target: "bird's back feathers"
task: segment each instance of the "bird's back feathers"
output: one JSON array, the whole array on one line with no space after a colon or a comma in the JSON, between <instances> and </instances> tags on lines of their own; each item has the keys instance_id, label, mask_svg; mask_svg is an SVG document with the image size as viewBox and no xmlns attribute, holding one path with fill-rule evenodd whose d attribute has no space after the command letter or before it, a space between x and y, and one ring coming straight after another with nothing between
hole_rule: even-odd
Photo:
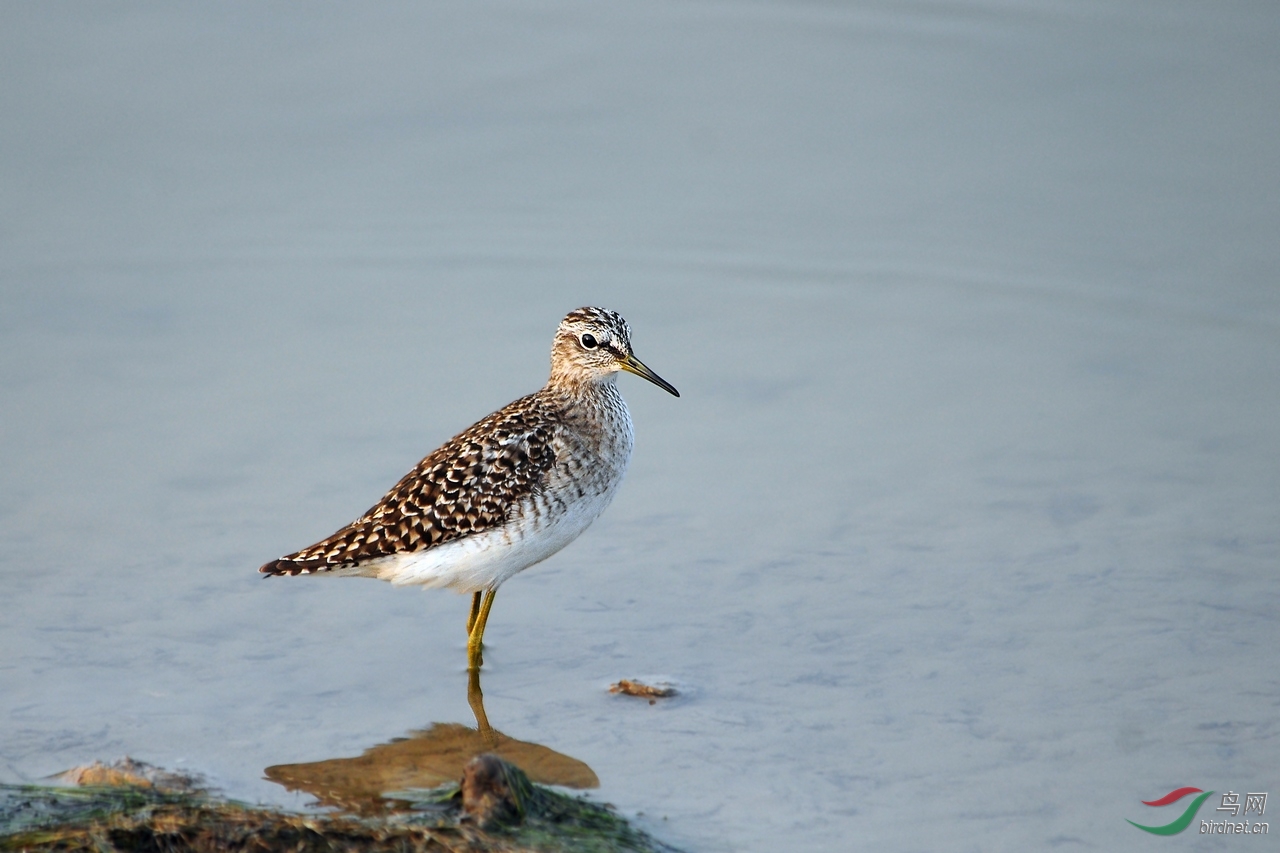
<instances>
[{"instance_id":1,"label":"bird's back feathers","mask_svg":"<svg viewBox=\"0 0 1280 853\"><path fill-rule=\"evenodd\" d=\"M352 568L392 555L422 551L503 525L522 500L541 489L556 460L554 446L557 419L547 415L547 401L535 393L512 403L480 421L427 456L360 518L318 543L264 565L258 571L268 575L292 575Z\"/></svg>"}]
</instances>

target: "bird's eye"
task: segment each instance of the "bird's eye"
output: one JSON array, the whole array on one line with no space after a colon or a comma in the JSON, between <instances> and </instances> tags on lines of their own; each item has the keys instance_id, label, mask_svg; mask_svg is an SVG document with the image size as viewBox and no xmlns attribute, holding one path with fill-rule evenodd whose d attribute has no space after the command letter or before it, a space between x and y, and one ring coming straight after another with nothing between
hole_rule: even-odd
<instances>
[{"instance_id":1,"label":"bird's eye","mask_svg":"<svg viewBox=\"0 0 1280 853\"><path fill-rule=\"evenodd\" d=\"M597 345L597 341L595 337L589 333L587 334L583 334L580 339L582 346L587 349L594 349Z\"/></svg>"}]
</instances>

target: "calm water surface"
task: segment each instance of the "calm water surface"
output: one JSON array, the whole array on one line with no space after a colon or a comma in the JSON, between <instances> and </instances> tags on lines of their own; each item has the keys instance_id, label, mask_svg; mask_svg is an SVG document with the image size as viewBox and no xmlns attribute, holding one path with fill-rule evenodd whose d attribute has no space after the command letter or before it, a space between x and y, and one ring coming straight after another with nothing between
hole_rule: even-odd
<instances>
[{"instance_id":1,"label":"calm water surface","mask_svg":"<svg viewBox=\"0 0 1280 853\"><path fill-rule=\"evenodd\" d=\"M33 780L83 762L124 756L207 774L231 796L303 807L314 799L265 779L265 769L345 758L438 723L476 726L463 669L466 598L340 578L258 579L255 567L351 521L426 452L474 420L544 382L551 334L563 313L583 303L614 307L632 322L638 355L683 392L679 401L630 376L620 380L637 424L637 452L620 498L577 544L503 586L487 631L484 706L494 730L560 761L662 839L697 850L914 850L1157 849L1162 843L1123 822L1167 822L1141 803L1180 786L1280 794L1280 532L1280 151L1280 16L1273 3L913 3L466 4L449 8L6 4L0 15L0 352L0 780ZM673 680L684 695L656 706L606 693L619 677ZM1249 844L1186 835L1189 850Z\"/></svg>"}]
</instances>

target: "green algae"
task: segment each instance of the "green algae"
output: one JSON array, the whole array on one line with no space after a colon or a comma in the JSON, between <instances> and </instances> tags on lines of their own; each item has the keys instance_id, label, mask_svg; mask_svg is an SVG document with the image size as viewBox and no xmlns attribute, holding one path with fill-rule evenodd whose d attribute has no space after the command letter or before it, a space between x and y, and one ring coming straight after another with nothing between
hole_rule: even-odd
<instances>
[{"instance_id":1,"label":"green algae","mask_svg":"<svg viewBox=\"0 0 1280 853\"><path fill-rule=\"evenodd\" d=\"M388 814L372 818L337 814L296 814L219 799L203 792L174 792L134 785L69 788L39 786L0 786L0 851L92 851L97 852L287 850L303 853L341 851L455 851L538 851L548 853L672 852L674 850L635 828L610 808L529 782L523 773L509 764L514 800L496 819L480 819L469 811L458 785L423 791L405 791L387 795L399 808Z\"/></svg>"}]
</instances>

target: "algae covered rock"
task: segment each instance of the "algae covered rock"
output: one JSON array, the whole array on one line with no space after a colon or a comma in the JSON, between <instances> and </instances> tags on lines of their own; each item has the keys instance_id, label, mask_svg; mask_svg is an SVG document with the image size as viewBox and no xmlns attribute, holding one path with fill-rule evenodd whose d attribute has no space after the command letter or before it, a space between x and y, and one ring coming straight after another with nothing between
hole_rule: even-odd
<instances>
[{"instance_id":1,"label":"algae covered rock","mask_svg":"<svg viewBox=\"0 0 1280 853\"><path fill-rule=\"evenodd\" d=\"M519 768L490 753L469 761L459 784L425 791L404 791L391 795L403 808L374 818L332 814L297 814L225 801L191 785L178 790L163 787L145 775L116 784L96 784L82 787L0 786L0 850L63 851L237 851L241 850L342 851L562 851L566 853L620 851L674 851L634 827L608 808L534 784ZM94 773L85 778L121 781L111 773Z\"/></svg>"}]
</instances>

